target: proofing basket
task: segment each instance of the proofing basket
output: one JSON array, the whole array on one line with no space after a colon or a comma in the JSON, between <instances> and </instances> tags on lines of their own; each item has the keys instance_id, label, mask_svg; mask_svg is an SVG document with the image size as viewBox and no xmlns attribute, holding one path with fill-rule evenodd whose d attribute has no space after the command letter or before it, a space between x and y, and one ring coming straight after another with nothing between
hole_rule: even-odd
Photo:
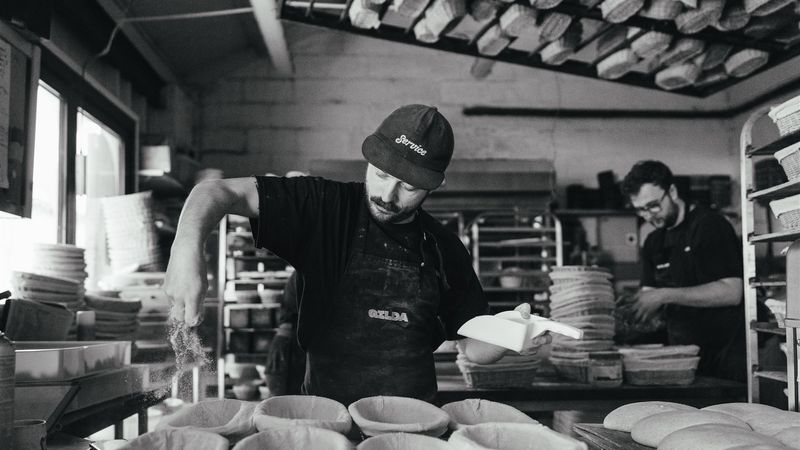
<instances>
[{"instance_id":1,"label":"proofing basket","mask_svg":"<svg viewBox=\"0 0 800 450\"><path fill-rule=\"evenodd\" d=\"M765 306L767 306L770 311L774 316L780 328L785 328L785 322L786 310L787 304L785 300L767 299L765 302Z\"/></svg>"},{"instance_id":2,"label":"proofing basket","mask_svg":"<svg viewBox=\"0 0 800 450\"><path fill-rule=\"evenodd\" d=\"M767 63L769 57L768 53L759 50L749 49L745 49L731 55L725 62L724 66L728 74L734 77L745 77L761 67Z\"/></svg>"},{"instance_id":3,"label":"proofing basket","mask_svg":"<svg viewBox=\"0 0 800 450\"><path fill-rule=\"evenodd\" d=\"M778 218L785 229L790 230L800 230L800 194L799 194L778 200L770 201L770 207L774 215Z\"/></svg>"},{"instance_id":4,"label":"proofing basket","mask_svg":"<svg viewBox=\"0 0 800 450\"><path fill-rule=\"evenodd\" d=\"M516 387L530 387L534 380L537 372L539 364L517 364L518 367L504 368L503 369L482 367L478 365L457 361L457 365L463 376L468 387L475 388L493 388Z\"/></svg>"},{"instance_id":5,"label":"proofing basket","mask_svg":"<svg viewBox=\"0 0 800 450\"><path fill-rule=\"evenodd\" d=\"M786 135L800 129L800 97L795 97L771 109L769 113L770 117L777 126L781 135Z\"/></svg>"},{"instance_id":6,"label":"proofing basket","mask_svg":"<svg viewBox=\"0 0 800 450\"><path fill-rule=\"evenodd\" d=\"M782 167L789 180L796 180L800 178L800 143L798 143L777 152L773 155ZM800 114L795 115L800 121Z\"/></svg>"},{"instance_id":7,"label":"proofing basket","mask_svg":"<svg viewBox=\"0 0 800 450\"><path fill-rule=\"evenodd\" d=\"M695 378L695 369L689 369L687 370L638 370L634 371L624 370L624 376L625 382L632 385L687 385L692 384Z\"/></svg>"},{"instance_id":8,"label":"proofing basket","mask_svg":"<svg viewBox=\"0 0 800 450\"><path fill-rule=\"evenodd\" d=\"M674 0L651 0L639 13L640 16L660 20L671 20L680 14L683 9L683 5L681 2Z\"/></svg>"}]
</instances>

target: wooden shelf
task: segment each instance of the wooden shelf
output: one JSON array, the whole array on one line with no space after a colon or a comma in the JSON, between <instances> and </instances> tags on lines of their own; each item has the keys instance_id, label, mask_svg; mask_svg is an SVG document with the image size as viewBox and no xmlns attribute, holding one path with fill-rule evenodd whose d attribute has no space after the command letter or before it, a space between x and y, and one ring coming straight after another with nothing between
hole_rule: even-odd
<instances>
[{"instance_id":1,"label":"wooden shelf","mask_svg":"<svg viewBox=\"0 0 800 450\"><path fill-rule=\"evenodd\" d=\"M755 191L747 195L748 200L771 200L788 196L800 193L800 179L790 181L765 189Z\"/></svg>"},{"instance_id":2,"label":"wooden shelf","mask_svg":"<svg viewBox=\"0 0 800 450\"><path fill-rule=\"evenodd\" d=\"M479 248L526 248L549 247L555 247L556 245L555 241L549 240L540 241L520 242L514 242L515 240L510 240L513 242L505 242L501 241L493 242L483 242L479 244Z\"/></svg>"},{"instance_id":3,"label":"wooden shelf","mask_svg":"<svg viewBox=\"0 0 800 450\"><path fill-rule=\"evenodd\" d=\"M234 331L247 332L269 332L273 333L277 330L274 327L270 328L256 328L244 327L242 328L238 327L224 326L224 328L230 330Z\"/></svg>"},{"instance_id":4,"label":"wooden shelf","mask_svg":"<svg viewBox=\"0 0 800 450\"><path fill-rule=\"evenodd\" d=\"M480 273L480 277L489 277L512 276L518 276L522 277L527 276L538 276L542 275L547 276L547 272L539 270L523 270L511 272L505 272L501 270L492 270L488 271L484 271Z\"/></svg>"},{"instance_id":5,"label":"wooden shelf","mask_svg":"<svg viewBox=\"0 0 800 450\"><path fill-rule=\"evenodd\" d=\"M548 288L526 287L511 288L499 287L484 287L483 290L486 293L498 293L502 292L507 293L533 293L546 292Z\"/></svg>"},{"instance_id":6,"label":"wooden shelf","mask_svg":"<svg viewBox=\"0 0 800 450\"><path fill-rule=\"evenodd\" d=\"M789 231L784 231L760 235L752 235L747 239L751 243L778 242L791 242L795 240L800 239L800 230L791 230Z\"/></svg>"},{"instance_id":7,"label":"wooden shelf","mask_svg":"<svg viewBox=\"0 0 800 450\"><path fill-rule=\"evenodd\" d=\"M778 327L778 324L773 322L751 322L750 327L754 331L781 336L786 336L786 329Z\"/></svg>"},{"instance_id":8,"label":"wooden shelf","mask_svg":"<svg viewBox=\"0 0 800 450\"><path fill-rule=\"evenodd\" d=\"M780 281L760 281L756 280L750 280L750 287L783 287L787 286L786 280Z\"/></svg>"},{"instance_id":9,"label":"wooden shelf","mask_svg":"<svg viewBox=\"0 0 800 450\"><path fill-rule=\"evenodd\" d=\"M556 210L552 212L557 216L571 216L580 217L589 216L587 217L596 216L626 216L635 217L636 215L635 211L622 209L566 209L562 210Z\"/></svg>"},{"instance_id":10,"label":"wooden shelf","mask_svg":"<svg viewBox=\"0 0 800 450\"><path fill-rule=\"evenodd\" d=\"M487 256L485 257L480 257L480 262L551 262L556 263L556 257L527 256Z\"/></svg>"},{"instance_id":11,"label":"wooden shelf","mask_svg":"<svg viewBox=\"0 0 800 450\"><path fill-rule=\"evenodd\" d=\"M760 155L770 155L800 141L800 130L795 132L763 146L751 149L749 149L745 154L749 157Z\"/></svg>"},{"instance_id":12,"label":"wooden shelf","mask_svg":"<svg viewBox=\"0 0 800 450\"><path fill-rule=\"evenodd\" d=\"M779 371L776 370L772 371L757 371L753 373L754 377L785 383L787 383L788 379L787 373L784 371Z\"/></svg>"},{"instance_id":13,"label":"wooden shelf","mask_svg":"<svg viewBox=\"0 0 800 450\"><path fill-rule=\"evenodd\" d=\"M484 226L479 229L480 233L528 233L535 232L539 233L554 232L557 230L555 228L547 227L543 227L535 228L531 226L527 227L496 227Z\"/></svg>"}]
</instances>

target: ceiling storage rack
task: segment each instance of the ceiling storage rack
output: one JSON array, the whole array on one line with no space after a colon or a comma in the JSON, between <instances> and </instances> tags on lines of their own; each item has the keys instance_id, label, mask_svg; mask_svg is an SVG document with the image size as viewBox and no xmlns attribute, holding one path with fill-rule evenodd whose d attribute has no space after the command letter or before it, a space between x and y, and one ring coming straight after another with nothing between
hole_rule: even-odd
<instances>
[{"instance_id":1,"label":"ceiling storage rack","mask_svg":"<svg viewBox=\"0 0 800 450\"><path fill-rule=\"evenodd\" d=\"M540 211L517 210L483 212L477 216L467 225L470 251L473 259L473 267L480 280L493 313L513 308L524 302L528 302L540 314L549 315L548 274L550 267L563 265L563 253L561 225L556 216Z\"/></svg>"},{"instance_id":2,"label":"ceiling storage rack","mask_svg":"<svg viewBox=\"0 0 800 450\"><path fill-rule=\"evenodd\" d=\"M283 0L280 6L281 19L409 44L581 76L604 79L629 85L664 90L697 97L705 97L800 54L800 7L796 0L434 0Z\"/></svg>"}]
</instances>

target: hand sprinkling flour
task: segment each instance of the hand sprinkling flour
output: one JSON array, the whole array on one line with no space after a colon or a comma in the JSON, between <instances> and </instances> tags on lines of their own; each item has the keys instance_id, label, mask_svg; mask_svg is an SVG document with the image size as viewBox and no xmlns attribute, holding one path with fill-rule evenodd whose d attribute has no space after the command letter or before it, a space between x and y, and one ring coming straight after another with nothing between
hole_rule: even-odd
<instances>
[{"instance_id":1,"label":"hand sprinkling flour","mask_svg":"<svg viewBox=\"0 0 800 450\"><path fill-rule=\"evenodd\" d=\"M185 322L176 319L171 315L169 322L169 337L170 343L175 354L177 370L180 373L191 369L195 367L202 367L210 362L203 348L200 338L197 333L197 328L187 326Z\"/></svg>"}]
</instances>

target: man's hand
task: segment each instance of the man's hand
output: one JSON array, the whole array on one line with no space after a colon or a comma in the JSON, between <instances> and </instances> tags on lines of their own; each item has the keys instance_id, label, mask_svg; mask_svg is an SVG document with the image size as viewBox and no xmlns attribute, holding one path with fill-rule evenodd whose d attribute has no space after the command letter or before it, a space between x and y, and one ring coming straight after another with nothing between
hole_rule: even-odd
<instances>
[{"instance_id":1,"label":"man's hand","mask_svg":"<svg viewBox=\"0 0 800 450\"><path fill-rule=\"evenodd\" d=\"M643 288L635 298L635 300L632 305L634 316L637 322L648 322L656 315L661 307L662 306L667 303L666 293L666 289L645 289Z\"/></svg>"},{"instance_id":2,"label":"man's hand","mask_svg":"<svg viewBox=\"0 0 800 450\"><path fill-rule=\"evenodd\" d=\"M193 327L199 325L202 321L204 311L203 304L208 288L207 274L204 253L201 246L191 243L176 240L172 247L163 288L172 305L170 312L171 318L179 322L185 322L186 326Z\"/></svg>"},{"instance_id":3,"label":"man's hand","mask_svg":"<svg viewBox=\"0 0 800 450\"><path fill-rule=\"evenodd\" d=\"M552 337L548 331L532 338L529 343L520 353L523 354L535 354L541 346L548 344L552 342ZM530 304L526 302L519 305L515 308L515 311L519 312L523 319L529 319L531 315L531 308Z\"/></svg>"}]
</instances>

